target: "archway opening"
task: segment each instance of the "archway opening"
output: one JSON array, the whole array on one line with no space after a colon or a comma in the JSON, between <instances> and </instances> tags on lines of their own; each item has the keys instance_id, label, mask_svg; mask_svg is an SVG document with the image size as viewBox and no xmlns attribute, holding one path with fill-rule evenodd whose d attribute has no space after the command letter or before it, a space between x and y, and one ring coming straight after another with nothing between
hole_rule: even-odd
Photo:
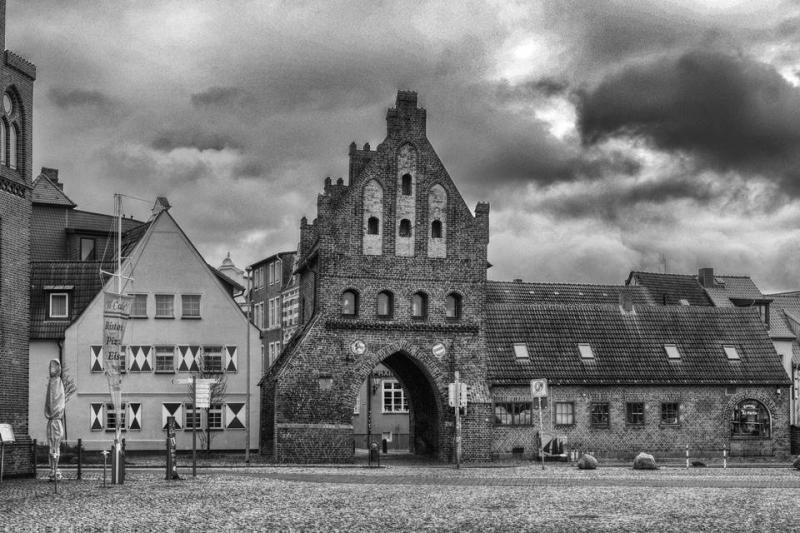
<instances>
[{"instance_id":1,"label":"archway opening","mask_svg":"<svg viewBox=\"0 0 800 533\"><path fill-rule=\"evenodd\" d=\"M410 454L435 458L439 456L439 409L434 388L428 377L413 359L402 352L396 352L376 365L360 386L353 414L354 447L357 453L365 453L371 442L376 442L381 453Z\"/></svg>"}]
</instances>

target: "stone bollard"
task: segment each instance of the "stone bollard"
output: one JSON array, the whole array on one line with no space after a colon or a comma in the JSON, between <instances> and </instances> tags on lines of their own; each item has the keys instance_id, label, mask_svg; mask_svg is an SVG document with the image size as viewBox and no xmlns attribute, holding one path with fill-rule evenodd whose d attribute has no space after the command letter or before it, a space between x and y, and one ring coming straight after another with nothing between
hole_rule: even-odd
<instances>
[{"instance_id":1,"label":"stone bollard","mask_svg":"<svg viewBox=\"0 0 800 533\"><path fill-rule=\"evenodd\" d=\"M655 470L659 469L653 456L647 453L641 452L636 457L633 464L633 468L639 470Z\"/></svg>"},{"instance_id":2,"label":"stone bollard","mask_svg":"<svg viewBox=\"0 0 800 533\"><path fill-rule=\"evenodd\" d=\"M598 462L596 458L589 454L585 452L579 459L577 463L578 469L585 470L593 470L597 468Z\"/></svg>"}]
</instances>

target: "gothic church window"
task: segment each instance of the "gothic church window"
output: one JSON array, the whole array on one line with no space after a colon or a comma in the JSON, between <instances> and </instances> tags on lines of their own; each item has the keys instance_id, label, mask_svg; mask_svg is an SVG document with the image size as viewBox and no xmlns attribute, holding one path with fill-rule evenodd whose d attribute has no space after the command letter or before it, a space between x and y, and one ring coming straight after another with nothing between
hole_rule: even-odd
<instances>
[{"instance_id":1,"label":"gothic church window","mask_svg":"<svg viewBox=\"0 0 800 533\"><path fill-rule=\"evenodd\" d=\"M399 237L411 237L411 222L407 219L402 219L400 223L399 232Z\"/></svg>"},{"instance_id":2,"label":"gothic church window","mask_svg":"<svg viewBox=\"0 0 800 533\"><path fill-rule=\"evenodd\" d=\"M17 169L19 152L18 140L20 136L20 131L18 122L20 115L20 111L13 96L7 92L3 96L3 101L2 110L3 114L0 123L0 164L6 165L13 169Z\"/></svg>"}]
</instances>

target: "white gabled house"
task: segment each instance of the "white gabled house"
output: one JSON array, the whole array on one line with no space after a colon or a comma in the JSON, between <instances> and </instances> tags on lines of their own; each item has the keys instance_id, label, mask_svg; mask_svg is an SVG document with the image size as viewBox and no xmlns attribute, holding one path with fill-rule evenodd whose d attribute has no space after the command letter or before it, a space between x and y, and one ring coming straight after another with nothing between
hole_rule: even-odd
<instances>
[{"instance_id":1,"label":"white gabled house","mask_svg":"<svg viewBox=\"0 0 800 533\"><path fill-rule=\"evenodd\" d=\"M198 432L211 429L211 450L245 449L248 422L251 449L258 450L259 404L258 381L262 373L259 332L247 319L234 299L235 292L244 288L209 266L169 212L169 203L160 198L148 223L128 232L122 239L122 273L129 279L123 282L123 292L134 298L124 337L126 362L122 384L124 409L122 424L128 450L164 450L166 417L176 416L178 449L192 449L193 407L188 385L181 383L203 368L204 375L222 379L226 385L224 395L212 399L211 408L199 410ZM87 450L107 448L113 439L116 421L103 368L103 290L115 291L117 280L112 277L65 330L61 357L76 386L76 392L68 404L66 418L70 443L81 437ZM31 375L37 375L39 365L45 370L49 357L31 361ZM39 424L32 420L31 433L37 433ZM248 392L251 409L247 417ZM32 397L31 403L44 402ZM198 450L203 441L198 437Z\"/></svg>"}]
</instances>

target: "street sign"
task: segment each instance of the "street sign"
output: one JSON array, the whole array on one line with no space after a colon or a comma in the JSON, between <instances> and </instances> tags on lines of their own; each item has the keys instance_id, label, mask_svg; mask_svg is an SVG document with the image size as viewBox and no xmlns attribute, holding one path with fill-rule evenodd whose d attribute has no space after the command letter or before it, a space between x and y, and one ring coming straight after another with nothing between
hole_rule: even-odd
<instances>
[{"instance_id":1,"label":"street sign","mask_svg":"<svg viewBox=\"0 0 800 533\"><path fill-rule=\"evenodd\" d=\"M534 398L540 398L547 397L548 393L548 386L547 379L534 379L530 381L531 393Z\"/></svg>"},{"instance_id":2,"label":"street sign","mask_svg":"<svg viewBox=\"0 0 800 533\"><path fill-rule=\"evenodd\" d=\"M467 407L468 393L467 383L459 383L460 388L459 401L459 407L463 408ZM448 386L448 401L450 407L455 407L456 399L456 383L450 383Z\"/></svg>"},{"instance_id":3,"label":"street sign","mask_svg":"<svg viewBox=\"0 0 800 533\"><path fill-rule=\"evenodd\" d=\"M196 408L210 408L210 399L211 393L210 388L212 384L216 383L216 379L196 379L195 392Z\"/></svg>"},{"instance_id":4,"label":"street sign","mask_svg":"<svg viewBox=\"0 0 800 533\"><path fill-rule=\"evenodd\" d=\"M440 342L433 345L432 350L433 355L440 359L445 355L447 351L445 345Z\"/></svg>"}]
</instances>

